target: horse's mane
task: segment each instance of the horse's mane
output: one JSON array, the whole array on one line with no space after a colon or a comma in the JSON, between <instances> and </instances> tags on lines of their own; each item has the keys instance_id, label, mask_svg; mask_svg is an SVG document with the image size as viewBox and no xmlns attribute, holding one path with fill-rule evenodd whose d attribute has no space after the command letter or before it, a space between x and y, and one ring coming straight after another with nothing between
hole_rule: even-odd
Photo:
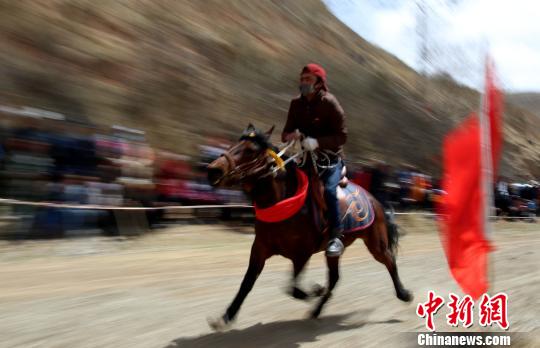
<instances>
[{"instance_id":1,"label":"horse's mane","mask_svg":"<svg viewBox=\"0 0 540 348\"><path fill-rule=\"evenodd\" d=\"M262 132L258 130L253 127L248 127L242 134L238 140L247 140L253 142L259 146L264 150L269 149L279 153L279 148L271 143L267 134ZM293 161L289 161L285 166L286 174L282 178L290 185L287 185L287 193L293 193L296 188L297 183L296 176L296 172L297 164ZM286 154L281 157L285 161L289 158Z\"/></svg>"},{"instance_id":2,"label":"horse's mane","mask_svg":"<svg viewBox=\"0 0 540 348\"><path fill-rule=\"evenodd\" d=\"M269 140L267 135L264 133L258 130L254 129L249 129L248 127L248 129L244 131L242 135L240 136L239 140L246 140L251 141L260 146L264 149L271 149L275 151L277 150L277 147L272 144Z\"/></svg>"},{"instance_id":3,"label":"horse's mane","mask_svg":"<svg viewBox=\"0 0 540 348\"><path fill-rule=\"evenodd\" d=\"M296 172L296 171L298 167L295 161L289 161L285 166L285 173L283 177L286 183L286 188L287 193L286 193L288 197L294 194L296 190L298 183ZM281 157L284 161L288 159L289 157L285 155Z\"/></svg>"}]
</instances>

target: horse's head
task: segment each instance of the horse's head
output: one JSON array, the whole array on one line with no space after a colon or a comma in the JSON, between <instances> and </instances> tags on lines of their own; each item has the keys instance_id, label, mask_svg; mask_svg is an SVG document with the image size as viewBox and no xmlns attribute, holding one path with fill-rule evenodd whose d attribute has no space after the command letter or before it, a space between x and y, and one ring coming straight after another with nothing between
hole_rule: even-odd
<instances>
[{"instance_id":1,"label":"horse's head","mask_svg":"<svg viewBox=\"0 0 540 348\"><path fill-rule=\"evenodd\" d=\"M207 166L209 184L213 186L223 185L230 186L237 184L244 183L248 180L256 178L266 173L270 172L271 163L276 159L275 152L272 151L272 146L269 139L275 126L273 126L266 132L258 131L253 125L249 124L242 134L238 142L233 145L220 156Z\"/></svg>"}]
</instances>

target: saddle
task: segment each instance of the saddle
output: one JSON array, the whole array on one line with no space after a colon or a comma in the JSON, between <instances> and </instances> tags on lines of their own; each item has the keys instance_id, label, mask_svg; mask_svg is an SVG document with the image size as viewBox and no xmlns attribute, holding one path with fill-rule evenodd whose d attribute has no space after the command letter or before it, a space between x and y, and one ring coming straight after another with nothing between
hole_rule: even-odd
<instances>
[{"instance_id":1,"label":"saddle","mask_svg":"<svg viewBox=\"0 0 540 348\"><path fill-rule=\"evenodd\" d=\"M341 172L341 178L337 188L337 194L339 203L340 217L344 227L344 233L356 232L367 228L373 223L375 215L373 205L371 201L369 193L359 186L350 182L346 176L346 167L344 166ZM316 226L324 233L328 233L327 208L324 197L324 186L318 175L309 175L309 189L311 198L311 204L312 214Z\"/></svg>"}]
</instances>

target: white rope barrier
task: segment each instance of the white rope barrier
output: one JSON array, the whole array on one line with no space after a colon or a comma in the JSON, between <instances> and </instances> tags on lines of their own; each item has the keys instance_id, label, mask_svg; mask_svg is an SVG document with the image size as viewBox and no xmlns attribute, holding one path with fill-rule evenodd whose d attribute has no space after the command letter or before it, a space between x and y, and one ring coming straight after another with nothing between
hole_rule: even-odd
<instances>
[{"instance_id":1,"label":"white rope barrier","mask_svg":"<svg viewBox=\"0 0 540 348\"><path fill-rule=\"evenodd\" d=\"M9 205L16 205L57 208L87 210L116 210L139 211L162 210L176 210L199 209L237 208L253 208L253 205L243 204L232 204L196 205L176 205L153 207L130 207L116 206L94 205L69 204L46 202L38 202L9 199L0 198L0 204ZM439 216L440 214L425 212L394 212L394 215L399 216L421 216L432 217ZM536 219L536 216L524 217L494 216L490 216L491 219Z\"/></svg>"},{"instance_id":2,"label":"white rope barrier","mask_svg":"<svg viewBox=\"0 0 540 348\"><path fill-rule=\"evenodd\" d=\"M526 217L518 217L500 216L490 216L490 218L495 219L493 218L498 219L530 219L528 220L534 219L534 221L537 217L535 214L534 216Z\"/></svg>"},{"instance_id":3,"label":"white rope barrier","mask_svg":"<svg viewBox=\"0 0 540 348\"><path fill-rule=\"evenodd\" d=\"M440 214L425 212L395 212L392 214L397 215L413 215L430 216L437 216Z\"/></svg>"},{"instance_id":4,"label":"white rope barrier","mask_svg":"<svg viewBox=\"0 0 540 348\"><path fill-rule=\"evenodd\" d=\"M426 216L440 216L440 214L425 212L395 212L394 215L407 215ZM501 216L493 216L493 215L488 218L493 219L534 219L537 217L535 216L525 217L521 217Z\"/></svg>"},{"instance_id":5,"label":"white rope barrier","mask_svg":"<svg viewBox=\"0 0 540 348\"><path fill-rule=\"evenodd\" d=\"M193 209L231 208L251 208L254 206L245 204L203 205L195 205L191 206L183 205L177 205L153 207L127 207L117 206L95 205L68 204L47 202L38 202L26 201L11 199L6 199L0 198L0 204L11 205L36 206L43 207L89 210L140 210L144 211L151 210L160 210L165 209L170 210Z\"/></svg>"}]
</instances>

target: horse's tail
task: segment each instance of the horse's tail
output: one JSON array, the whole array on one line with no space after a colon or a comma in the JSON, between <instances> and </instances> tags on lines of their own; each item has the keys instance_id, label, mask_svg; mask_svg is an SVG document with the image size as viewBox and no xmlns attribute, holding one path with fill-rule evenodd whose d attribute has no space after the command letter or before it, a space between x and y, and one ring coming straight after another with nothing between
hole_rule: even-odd
<instances>
[{"instance_id":1,"label":"horse's tail","mask_svg":"<svg viewBox=\"0 0 540 348\"><path fill-rule=\"evenodd\" d=\"M385 214L387 231L388 241L388 245L393 255L397 255L397 252L399 244L399 239L400 233L399 233L397 224L395 223L394 212L392 205L388 204L389 209L387 211L385 208Z\"/></svg>"}]
</instances>

